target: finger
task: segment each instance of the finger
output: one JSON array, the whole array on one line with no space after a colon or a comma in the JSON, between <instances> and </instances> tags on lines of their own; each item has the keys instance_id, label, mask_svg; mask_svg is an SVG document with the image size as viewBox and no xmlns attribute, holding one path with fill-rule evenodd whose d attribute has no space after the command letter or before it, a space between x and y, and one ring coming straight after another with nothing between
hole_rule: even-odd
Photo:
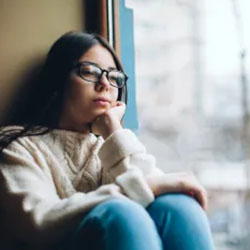
<instances>
[{"instance_id":1,"label":"finger","mask_svg":"<svg viewBox=\"0 0 250 250\"><path fill-rule=\"evenodd\" d=\"M191 191L184 191L183 193L187 195L192 197L193 198L200 204L203 209L205 209L205 204L203 199L202 196L198 190L197 192Z\"/></svg>"},{"instance_id":2,"label":"finger","mask_svg":"<svg viewBox=\"0 0 250 250\"><path fill-rule=\"evenodd\" d=\"M121 107L122 105L122 103L117 101L116 101L112 103L111 102L110 108L112 108Z\"/></svg>"},{"instance_id":3,"label":"finger","mask_svg":"<svg viewBox=\"0 0 250 250\"><path fill-rule=\"evenodd\" d=\"M204 210L208 209L207 208L207 196L206 191L203 187L197 180L196 178L187 179L185 178L181 183L181 188L184 193L193 197L197 200Z\"/></svg>"},{"instance_id":4,"label":"finger","mask_svg":"<svg viewBox=\"0 0 250 250\"><path fill-rule=\"evenodd\" d=\"M121 119L123 115L124 115L126 110L126 106L125 103L121 102L116 102L115 106L110 109L112 111L118 112L116 113L119 114L120 118Z\"/></svg>"},{"instance_id":5,"label":"finger","mask_svg":"<svg viewBox=\"0 0 250 250\"><path fill-rule=\"evenodd\" d=\"M198 188L194 193L194 197L200 204L204 210L207 210L207 196L206 191L202 188Z\"/></svg>"},{"instance_id":6,"label":"finger","mask_svg":"<svg viewBox=\"0 0 250 250\"><path fill-rule=\"evenodd\" d=\"M194 192L194 196L198 201L204 209L205 210L207 209L207 205L208 203L207 199L207 195L206 191L202 185L200 183L196 177L192 172L188 171L192 185L194 185L195 190Z\"/></svg>"},{"instance_id":7,"label":"finger","mask_svg":"<svg viewBox=\"0 0 250 250\"><path fill-rule=\"evenodd\" d=\"M122 106L126 107L126 104L125 103L120 101L116 101L116 106Z\"/></svg>"},{"instance_id":8,"label":"finger","mask_svg":"<svg viewBox=\"0 0 250 250\"><path fill-rule=\"evenodd\" d=\"M184 193L192 197L195 197L195 193L192 191L185 191Z\"/></svg>"},{"instance_id":9,"label":"finger","mask_svg":"<svg viewBox=\"0 0 250 250\"><path fill-rule=\"evenodd\" d=\"M203 206L204 210L207 210L208 208L208 198L207 193L205 189L203 189L202 194L203 202Z\"/></svg>"},{"instance_id":10,"label":"finger","mask_svg":"<svg viewBox=\"0 0 250 250\"><path fill-rule=\"evenodd\" d=\"M208 202L207 193L205 189L196 178L195 178L197 182L196 183L197 191L196 195L200 202L202 206L206 211L207 209Z\"/></svg>"}]
</instances>

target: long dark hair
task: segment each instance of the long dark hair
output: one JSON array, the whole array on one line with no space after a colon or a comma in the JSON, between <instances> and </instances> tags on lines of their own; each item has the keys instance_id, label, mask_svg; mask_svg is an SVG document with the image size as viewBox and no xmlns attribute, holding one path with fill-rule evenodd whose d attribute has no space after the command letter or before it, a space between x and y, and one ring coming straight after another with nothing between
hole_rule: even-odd
<instances>
[{"instance_id":1,"label":"long dark hair","mask_svg":"<svg viewBox=\"0 0 250 250\"><path fill-rule=\"evenodd\" d=\"M72 67L78 62L79 58L87 52L94 45L99 44L106 48L111 54L115 62L117 69L123 71L123 69L119 59L107 41L98 35L75 31L71 31L62 36L53 44L41 69L36 80L32 83L32 87L28 88L25 92L21 92L13 102L9 111L1 125L3 127L8 127L0 133L0 153L13 141L20 137L25 136L46 134L55 128L58 128L58 124L62 110L64 93L68 76ZM118 89L118 100L123 101L127 104L127 85L124 88Z\"/></svg>"}]
</instances>

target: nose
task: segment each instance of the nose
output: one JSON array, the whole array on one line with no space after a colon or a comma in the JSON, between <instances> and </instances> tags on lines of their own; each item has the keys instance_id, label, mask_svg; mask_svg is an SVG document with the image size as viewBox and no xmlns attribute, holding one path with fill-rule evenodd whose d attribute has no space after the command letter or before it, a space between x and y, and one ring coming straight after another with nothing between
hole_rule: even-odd
<instances>
[{"instance_id":1,"label":"nose","mask_svg":"<svg viewBox=\"0 0 250 250\"><path fill-rule=\"evenodd\" d=\"M99 81L96 85L96 89L99 90L104 90L102 89L108 90L110 88L110 84L107 78L107 72L103 72L103 73Z\"/></svg>"}]
</instances>

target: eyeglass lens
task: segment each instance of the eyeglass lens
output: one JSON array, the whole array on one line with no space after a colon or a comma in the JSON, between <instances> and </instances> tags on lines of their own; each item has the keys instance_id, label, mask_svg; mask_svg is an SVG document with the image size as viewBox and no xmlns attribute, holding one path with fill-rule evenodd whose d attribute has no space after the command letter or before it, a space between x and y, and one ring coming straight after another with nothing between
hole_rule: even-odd
<instances>
[{"instance_id":1,"label":"eyeglass lens","mask_svg":"<svg viewBox=\"0 0 250 250\"><path fill-rule=\"evenodd\" d=\"M84 80L97 83L99 82L102 75L102 70L98 67L94 65L84 65L84 64L80 66L80 75ZM109 82L112 86L117 87L123 87L125 83L126 79L126 77L122 72L113 70L111 71L109 71L106 75Z\"/></svg>"}]
</instances>

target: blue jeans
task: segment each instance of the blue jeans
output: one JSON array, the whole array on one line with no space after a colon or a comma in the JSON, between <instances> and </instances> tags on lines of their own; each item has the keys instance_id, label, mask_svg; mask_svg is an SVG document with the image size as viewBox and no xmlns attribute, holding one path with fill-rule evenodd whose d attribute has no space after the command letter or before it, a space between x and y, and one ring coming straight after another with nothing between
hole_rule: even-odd
<instances>
[{"instance_id":1,"label":"blue jeans","mask_svg":"<svg viewBox=\"0 0 250 250\"><path fill-rule=\"evenodd\" d=\"M85 215L78 227L68 239L68 250L163 250L214 250L211 234L206 216L203 210L197 202L192 198L186 195L180 194L165 194L156 198L146 209L134 202L126 199L111 199L98 205Z\"/></svg>"}]
</instances>

